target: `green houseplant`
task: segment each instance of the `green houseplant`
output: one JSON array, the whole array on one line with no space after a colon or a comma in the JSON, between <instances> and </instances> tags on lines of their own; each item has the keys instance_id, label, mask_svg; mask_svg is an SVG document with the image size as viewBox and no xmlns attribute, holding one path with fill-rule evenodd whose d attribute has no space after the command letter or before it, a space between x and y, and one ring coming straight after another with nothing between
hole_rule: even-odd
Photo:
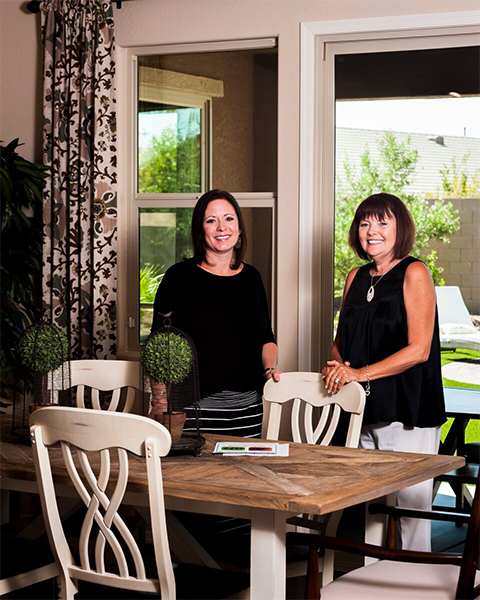
<instances>
[{"instance_id":1,"label":"green houseplant","mask_svg":"<svg viewBox=\"0 0 480 600\"><path fill-rule=\"evenodd\" d=\"M171 400L171 385L182 383L188 376L192 367L192 351L189 343L186 338L167 330L156 332L148 338L142 353L142 361L145 374L150 378L152 391L152 410L149 415L166 426L171 433L173 443L181 437L186 414L182 411L173 411Z\"/></svg>"},{"instance_id":2,"label":"green houseplant","mask_svg":"<svg viewBox=\"0 0 480 600\"><path fill-rule=\"evenodd\" d=\"M0 364L1 374L1 399L10 399L16 387L15 382L23 381L27 390L33 390L33 379L25 378L17 350L23 331L40 317L40 297L39 293L41 270L42 234L42 191L45 179L49 173L49 167L27 161L18 154L19 140L15 139L5 146L0 143L1 231L0 235L1 255L1 314L0 318L1 342Z\"/></svg>"},{"instance_id":3,"label":"green houseplant","mask_svg":"<svg viewBox=\"0 0 480 600\"><path fill-rule=\"evenodd\" d=\"M21 337L18 347L18 352L23 365L35 376L36 381L34 402L34 406L50 404L47 386L47 378L49 372L53 372L67 361L69 352L68 340L65 334L56 326L45 322L41 322L27 328Z\"/></svg>"}]
</instances>

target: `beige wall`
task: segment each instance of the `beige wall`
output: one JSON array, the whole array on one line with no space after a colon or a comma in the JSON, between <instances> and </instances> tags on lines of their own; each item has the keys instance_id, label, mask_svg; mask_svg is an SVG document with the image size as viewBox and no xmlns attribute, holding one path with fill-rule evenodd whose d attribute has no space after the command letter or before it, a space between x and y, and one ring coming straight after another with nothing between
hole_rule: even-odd
<instances>
[{"instance_id":1,"label":"beige wall","mask_svg":"<svg viewBox=\"0 0 480 600\"><path fill-rule=\"evenodd\" d=\"M42 52L40 32L40 17L27 11L25 7L26 3L19 0L0 0L0 138L5 144L18 137L23 144L22 153L27 160L41 161L42 119Z\"/></svg>"},{"instance_id":2,"label":"beige wall","mask_svg":"<svg viewBox=\"0 0 480 600\"><path fill-rule=\"evenodd\" d=\"M278 295L276 332L279 345L280 366L286 370L297 369L297 324L299 144L300 22L445 12L478 10L478 0L338 0L134 0L124 3L121 9L115 9L117 45L121 47L240 39L278 36L279 50L278 158L278 241L277 264ZM9 140L17 136L25 143L24 156L30 159L41 159L41 110L39 17L25 12L23 0L0 0L0 32L1 78L0 139ZM121 163L118 180L121 186L125 163Z\"/></svg>"}]
</instances>

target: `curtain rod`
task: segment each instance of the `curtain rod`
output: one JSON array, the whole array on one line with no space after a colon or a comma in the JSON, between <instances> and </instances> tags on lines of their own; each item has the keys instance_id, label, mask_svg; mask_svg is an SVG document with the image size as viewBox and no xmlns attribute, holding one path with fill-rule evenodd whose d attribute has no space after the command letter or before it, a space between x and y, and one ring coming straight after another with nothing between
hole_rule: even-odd
<instances>
[{"instance_id":1,"label":"curtain rod","mask_svg":"<svg viewBox=\"0 0 480 600\"><path fill-rule=\"evenodd\" d=\"M40 1L38 0L31 0L27 5L26 7L30 12L35 14L36 13L40 12ZM122 2L129 1L127 0L112 0L112 3L116 4L116 8L121 8L122 6Z\"/></svg>"}]
</instances>

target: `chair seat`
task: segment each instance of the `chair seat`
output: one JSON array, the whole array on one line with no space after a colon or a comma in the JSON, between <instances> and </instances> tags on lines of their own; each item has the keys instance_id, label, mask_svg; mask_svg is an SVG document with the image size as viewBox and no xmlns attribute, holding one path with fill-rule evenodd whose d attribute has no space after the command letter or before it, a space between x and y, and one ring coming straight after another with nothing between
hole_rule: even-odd
<instances>
[{"instance_id":1,"label":"chair seat","mask_svg":"<svg viewBox=\"0 0 480 600\"><path fill-rule=\"evenodd\" d=\"M455 596L460 571L460 567L452 565L437 565L402 563L392 561L382 560L360 569L351 572L343 576L321 589L321 600L345 600L349 598L356 600L401 600L452 600ZM480 573L476 573L476 585L480 584Z\"/></svg>"}]
</instances>

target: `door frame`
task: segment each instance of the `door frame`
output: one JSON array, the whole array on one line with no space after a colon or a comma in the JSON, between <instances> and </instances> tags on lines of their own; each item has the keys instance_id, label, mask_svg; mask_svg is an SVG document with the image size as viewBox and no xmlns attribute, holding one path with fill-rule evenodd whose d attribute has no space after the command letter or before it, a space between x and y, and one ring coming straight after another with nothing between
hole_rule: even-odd
<instances>
[{"instance_id":1,"label":"door frame","mask_svg":"<svg viewBox=\"0 0 480 600\"><path fill-rule=\"evenodd\" d=\"M480 13L476 11L459 12L301 23L300 108L300 176L299 201L298 364L299 371L318 371L328 356L332 338L333 287L334 201L334 69L327 65L326 56L329 43L380 39L426 37L450 34L473 33L480 24Z\"/></svg>"}]
</instances>

